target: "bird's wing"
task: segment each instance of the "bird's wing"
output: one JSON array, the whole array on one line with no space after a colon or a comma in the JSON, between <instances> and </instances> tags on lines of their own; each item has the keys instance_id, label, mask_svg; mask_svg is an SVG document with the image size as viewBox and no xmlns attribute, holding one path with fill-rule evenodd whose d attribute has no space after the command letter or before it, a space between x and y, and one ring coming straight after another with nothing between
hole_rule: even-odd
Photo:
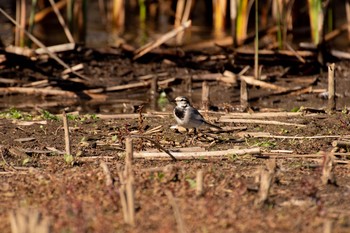
<instances>
[{"instance_id":1,"label":"bird's wing","mask_svg":"<svg viewBox=\"0 0 350 233\"><path fill-rule=\"evenodd\" d=\"M211 127L213 127L217 129L222 129L221 127L217 126L206 121L202 115L201 115L197 109L193 108L193 112L195 116L196 120L202 121L202 122Z\"/></svg>"},{"instance_id":2,"label":"bird's wing","mask_svg":"<svg viewBox=\"0 0 350 233\"><path fill-rule=\"evenodd\" d=\"M199 121L205 122L204 117L200 114L198 110L194 108L192 108L193 118L194 118Z\"/></svg>"}]
</instances>

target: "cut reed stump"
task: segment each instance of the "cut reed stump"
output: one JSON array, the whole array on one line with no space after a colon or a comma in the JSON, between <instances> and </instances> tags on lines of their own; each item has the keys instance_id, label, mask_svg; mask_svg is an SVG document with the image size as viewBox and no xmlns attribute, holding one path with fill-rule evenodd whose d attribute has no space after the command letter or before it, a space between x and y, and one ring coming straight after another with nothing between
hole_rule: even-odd
<instances>
[{"instance_id":1,"label":"cut reed stump","mask_svg":"<svg viewBox=\"0 0 350 233\"><path fill-rule=\"evenodd\" d=\"M120 192L120 196L123 213L125 223L130 224L128 225L134 226L135 224L135 215L134 186L133 188L134 180L132 168L133 150L133 143L132 138L128 137L125 142L126 146L126 147L125 167L123 172L118 172L121 183Z\"/></svg>"},{"instance_id":2,"label":"cut reed stump","mask_svg":"<svg viewBox=\"0 0 350 233\"><path fill-rule=\"evenodd\" d=\"M330 184L337 185L336 180L334 173L335 158L333 154L334 153L330 153L324 152L323 160L322 165L322 173L321 180L323 185Z\"/></svg>"},{"instance_id":3,"label":"cut reed stump","mask_svg":"<svg viewBox=\"0 0 350 233\"><path fill-rule=\"evenodd\" d=\"M62 114L63 122L64 131L65 145L65 149L66 155L71 155L71 151L70 138L68 122L67 116L65 111L64 110Z\"/></svg>"},{"instance_id":4,"label":"cut reed stump","mask_svg":"<svg viewBox=\"0 0 350 233\"><path fill-rule=\"evenodd\" d=\"M332 64L328 66L328 112L331 112L335 110L336 106L335 93L336 93L335 86L335 79L334 75L335 65L333 62Z\"/></svg>"},{"instance_id":5,"label":"cut reed stump","mask_svg":"<svg viewBox=\"0 0 350 233\"><path fill-rule=\"evenodd\" d=\"M49 217L43 216L42 215L39 211L31 209L26 209L22 208L24 209L19 209L15 211L11 211L9 217L10 217L11 227L12 233L50 233L51 231L51 222Z\"/></svg>"},{"instance_id":6,"label":"cut reed stump","mask_svg":"<svg viewBox=\"0 0 350 233\"><path fill-rule=\"evenodd\" d=\"M243 111L247 110L249 106L248 99L248 90L246 81L243 79L241 79L240 92L240 101L241 107L243 110Z\"/></svg>"},{"instance_id":7,"label":"cut reed stump","mask_svg":"<svg viewBox=\"0 0 350 233\"><path fill-rule=\"evenodd\" d=\"M260 183L259 187L258 196L256 200L255 201L255 205L259 206L260 205L264 204L267 201L270 189L273 182L276 168L276 160L272 159L274 160L271 160L267 161L266 166L267 169L266 170L262 168L260 172L260 176L259 177Z\"/></svg>"}]
</instances>

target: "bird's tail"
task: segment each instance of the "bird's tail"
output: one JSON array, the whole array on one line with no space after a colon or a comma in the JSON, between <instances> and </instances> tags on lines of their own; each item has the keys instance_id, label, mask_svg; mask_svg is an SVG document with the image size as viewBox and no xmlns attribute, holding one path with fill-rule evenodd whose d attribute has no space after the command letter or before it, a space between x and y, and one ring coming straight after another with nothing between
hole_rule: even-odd
<instances>
[{"instance_id":1,"label":"bird's tail","mask_svg":"<svg viewBox=\"0 0 350 233\"><path fill-rule=\"evenodd\" d=\"M220 127L205 121L204 122L207 126L215 128L219 130L222 130L222 128Z\"/></svg>"}]
</instances>

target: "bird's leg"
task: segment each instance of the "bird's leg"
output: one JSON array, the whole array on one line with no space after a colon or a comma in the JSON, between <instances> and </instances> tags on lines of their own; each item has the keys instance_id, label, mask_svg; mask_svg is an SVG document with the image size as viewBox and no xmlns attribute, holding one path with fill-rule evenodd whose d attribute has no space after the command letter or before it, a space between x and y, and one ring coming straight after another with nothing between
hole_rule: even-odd
<instances>
[{"instance_id":1,"label":"bird's leg","mask_svg":"<svg viewBox=\"0 0 350 233\"><path fill-rule=\"evenodd\" d=\"M196 128L193 128L193 136L190 143L192 144L190 145L194 145L194 141L198 138L198 133Z\"/></svg>"},{"instance_id":2,"label":"bird's leg","mask_svg":"<svg viewBox=\"0 0 350 233\"><path fill-rule=\"evenodd\" d=\"M188 128L185 128L186 130L185 136L181 142L179 143L182 144L186 143L186 142L188 138L189 132Z\"/></svg>"}]
</instances>

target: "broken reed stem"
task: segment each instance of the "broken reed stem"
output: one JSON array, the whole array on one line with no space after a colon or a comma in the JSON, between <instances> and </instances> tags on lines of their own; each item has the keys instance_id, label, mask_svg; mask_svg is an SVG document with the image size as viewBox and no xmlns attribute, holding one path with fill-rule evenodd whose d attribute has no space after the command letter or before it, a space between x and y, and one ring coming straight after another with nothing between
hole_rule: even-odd
<instances>
[{"instance_id":1,"label":"broken reed stem","mask_svg":"<svg viewBox=\"0 0 350 233\"><path fill-rule=\"evenodd\" d=\"M321 180L323 185L325 185L329 183L332 184L336 184L336 181L335 176L333 172L334 168L335 160L334 154L332 152L326 153L328 152L324 152L323 162L322 167L322 173Z\"/></svg>"},{"instance_id":2,"label":"broken reed stem","mask_svg":"<svg viewBox=\"0 0 350 233\"><path fill-rule=\"evenodd\" d=\"M103 160L100 164L100 166L102 169L106 179L106 186L111 186L113 184L113 180L109 169L107 165Z\"/></svg>"},{"instance_id":3,"label":"broken reed stem","mask_svg":"<svg viewBox=\"0 0 350 233\"><path fill-rule=\"evenodd\" d=\"M240 89L240 102L241 106L244 111L248 108L248 93L247 84L245 80L243 79L241 79L240 82L241 82Z\"/></svg>"},{"instance_id":4,"label":"broken reed stem","mask_svg":"<svg viewBox=\"0 0 350 233\"><path fill-rule=\"evenodd\" d=\"M126 152L125 165L125 169L127 170L132 168L131 165L132 167L133 151L133 142L132 138L128 137L126 139L125 145L126 143ZM129 172L128 170L127 172Z\"/></svg>"},{"instance_id":5,"label":"broken reed stem","mask_svg":"<svg viewBox=\"0 0 350 233\"><path fill-rule=\"evenodd\" d=\"M151 109L156 110L157 97L158 85L158 79L157 77L153 77L151 80L150 96L151 104Z\"/></svg>"},{"instance_id":6,"label":"broken reed stem","mask_svg":"<svg viewBox=\"0 0 350 233\"><path fill-rule=\"evenodd\" d=\"M9 215L11 225L11 229L12 233L47 233L51 232L51 222L49 217L43 216L42 215L39 211L32 209L24 208L19 209L14 211L11 211Z\"/></svg>"},{"instance_id":7,"label":"broken reed stem","mask_svg":"<svg viewBox=\"0 0 350 233\"><path fill-rule=\"evenodd\" d=\"M192 78L193 79L191 75L190 77L186 78L185 81L185 88L183 89L187 90L187 94L188 92L187 96L191 99L192 95L192 80L193 82Z\"/></svg>"},{"instance_id":8,"label":"broken reed stem","mask_svg":"<svg viewBox=\"0 0 350 233\"><path fill-rule=\"evenodd\" d=\"M120 193L120 198L122 209L124 222L127 223L129 223L129 214L127 202L126 192L125 187L125 183L124 176L123 172L118 172L119 178L121 183L120 190L119 195Z\"/></svg>"},{"instance_id":9,"label":"broken reed stem","mask_svg":"<svg viewBox=\"0 0 350 233\"><path fill-rule=\"evenodd\" d=\"M179 208L173 195L170 190L166 190L165 193L166 194L171 205L174 213L175 219L177 224L177 228L179 233L186 233L186 232L184 224Z\"/></svg>"},{"instance_id":10,"label":"broken reed stem","mask_svg":"<svg viewBox=\"0 0 350 233\"><path fill-rule=\"evenodd\" d=\"M124 189L123 188L126 197L127 209L127 223L133 226L135 225L135 210L134 195L134 191L133 187L134 179L132 169L133 149L133 142L132 138L128 137L126 139L126 154L125 161L124 180L125 180Z\"/></svg>"},{"instance_id":11,"label":"broken reed stem","mask_svg":"<svg viewBox=\"0 0 350 233\"><path fill-rule=\"evenodd\" d=\"M335 65L333 62L332 64L328 66L328 111L331 112L334 110L335 110L336 105L335 98L335 79L334 75Z\"/></svg>"},{"instance_id":12,"label":"broken reed stem","mask_svg":"<svg viewBox=\"0 0 350 233\"><path fill-rule=\"evenodd\" d=\"M209 109L209 103L210 99L209 98L210 88L208 82L204 81L202 84L202 104L203 110L208 111Z\"/></svg>"},{"instance_id":13,"label":"broken reed stem","mask_svg":"<svg viewBox=\"0 0 350 233\"><path fill-rule=\"evenodd\" d=\"M335 147L350 147L350 141L338 141L336 140L332 142L332 146Z\"/></svg>"},{"instance_id":14,"label":"broken reed stem","mask_svg":"<svg viewBox=\"0 0 350 233\"><path fill-rule=\"evenodd\" d=\"M350 2L348 1L346 1L345 4L346 13L347 23L348 39L349 41L350 39Z\"/></svg>"},{"instance_id":15,"label":"broken reed stem","mask_svg":"<svg viewBox=\"0 0 350 233\"><path fill-rule=\"evenodd\" d=\"M65 143L65 151L67 155L71 155L71 149L70 140L69 129L67 116L65 111L64 110L62 114L63 122L64 131Z\"/></svg>"},{"instance_id":16,"label":"broken reed stem","mask_svg":"<svg viewBox=\"0 0 350 233\"><path fill-rule=\"evenodd\" d=\"M198 170L196 174L196 195L199 196L203 195L203 172L202 170Z\"/></svg>"},{"instance_id":17,"label":"broken reed stem","mask_svg":"<svg viewBox=\"0 0 350 233\"><path fill-rule=\"evenodd\" d=\"M255 201L255 205L261 205L267 201L270 188L271 188L272 183L275 172L276 166L276 160L274 159L266 162L268 163L266 163L267 170L263 169L261 169L260 176L260 184L259 188L258 197Z\"/></svg>"},{"instance_id":18,"label":"broken reed stem","mask_svg":"<svg viewBox=\"0 0 350 233\"><path fill-rule=\"evenodd\" d=\"M259 20L258 9L259 11L258 4L258 0L255 0L255 35L254 46L255 50L254 57L254 73L255 79L260 79L259 64L258 57L259 59L259 38L258 34L259 28Z\"/></svg>"}]
</instances>

